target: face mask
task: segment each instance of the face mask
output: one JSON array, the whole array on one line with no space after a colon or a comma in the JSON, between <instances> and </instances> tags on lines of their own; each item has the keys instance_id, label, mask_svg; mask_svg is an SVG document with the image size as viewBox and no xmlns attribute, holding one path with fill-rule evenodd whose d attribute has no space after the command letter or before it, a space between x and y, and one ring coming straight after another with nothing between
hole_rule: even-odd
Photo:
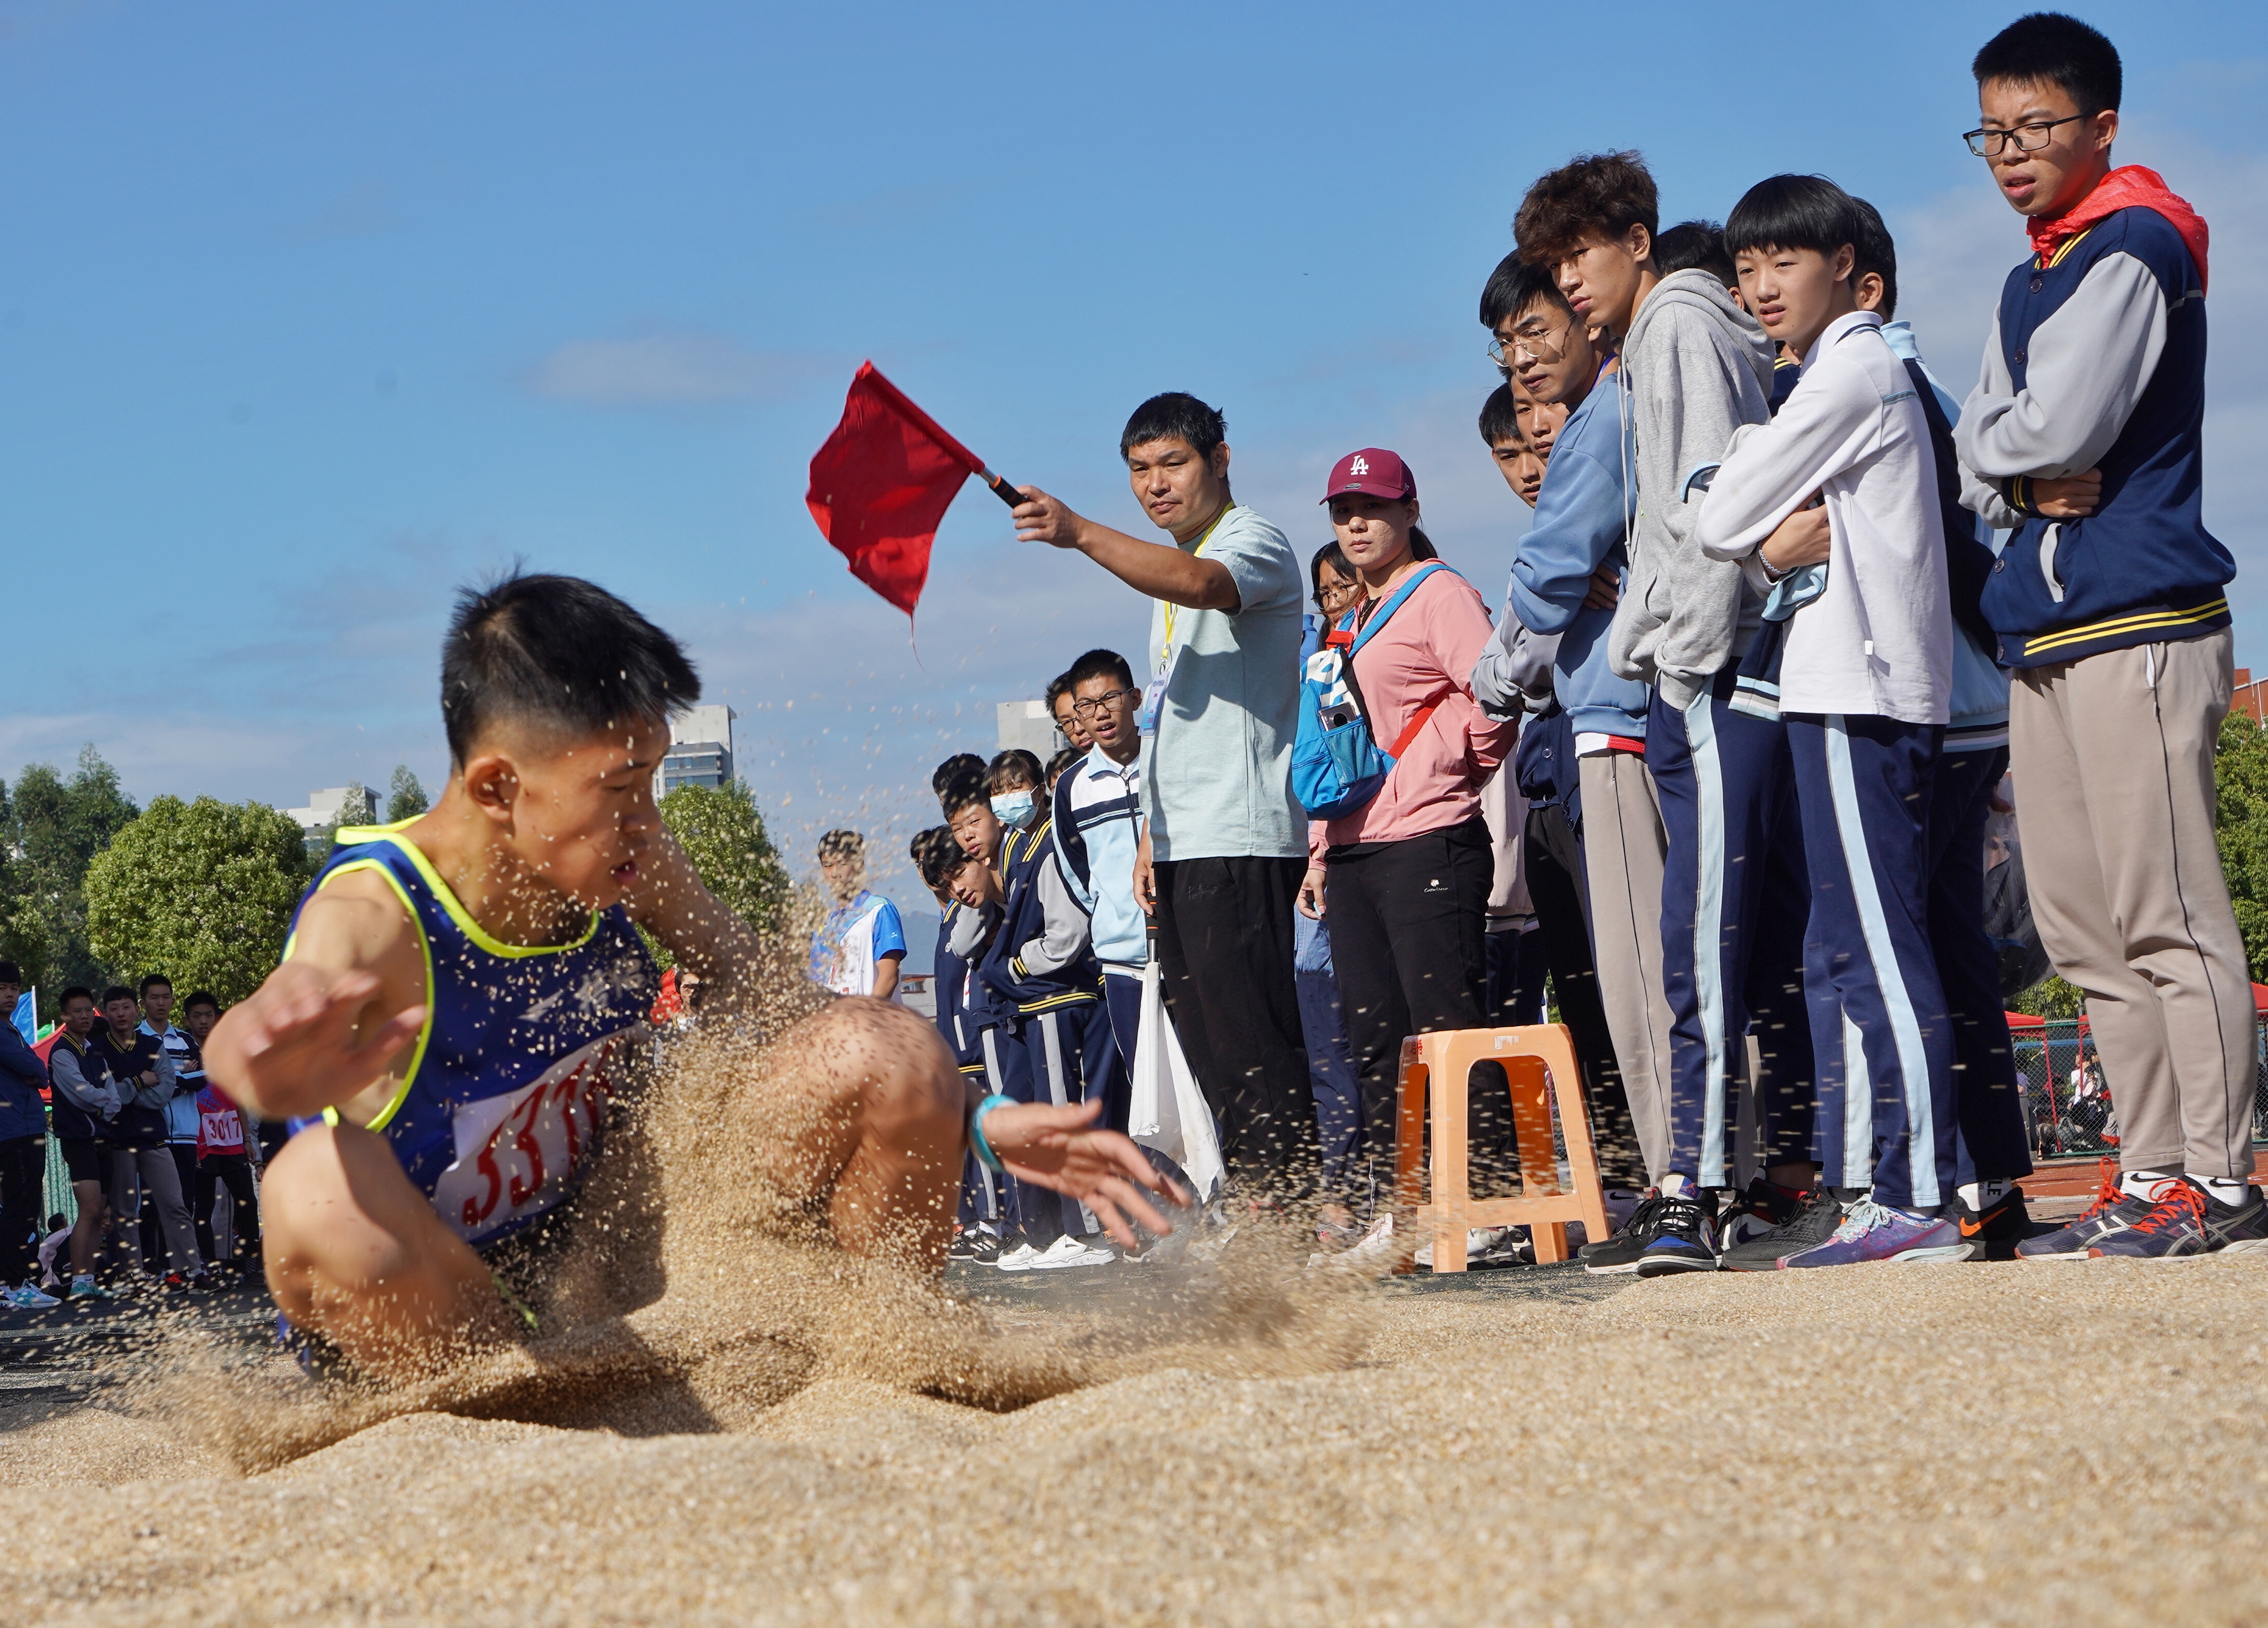
<instances>
[{"instance_id":1,"label":"face mask","mask_svg":"<svg viewBox=\"0 0 2268 1628\"><path fill-rule=\"evenodd\" d=\"M1020 829L1031 817L1035 806L1033 793L1027 789L993 796L990 800L992 812L1004 825Z\"/></svg>"}]
</instances>

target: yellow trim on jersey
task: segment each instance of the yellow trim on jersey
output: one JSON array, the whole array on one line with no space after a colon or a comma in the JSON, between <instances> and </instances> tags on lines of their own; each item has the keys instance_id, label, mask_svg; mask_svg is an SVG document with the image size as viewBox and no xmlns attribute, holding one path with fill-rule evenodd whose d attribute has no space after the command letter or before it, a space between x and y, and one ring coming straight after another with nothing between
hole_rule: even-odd
<instances>
[{"instance_id":1,"label":"yellow trim on jersey","mask_svg":"<svg viewBox=\"0 0 2268 1628\"><path fill-rule=\"evenodd\" d=\"M2024 652L2029 656L2075 644L2127 632L2160 628L2170 629L2196 623L2228 612L2226 597L2188 611L2165 611L2112 619L2027 641Z\"/></svg>"},{"instance_id":2,"label":"yellow trim on jersey","mask_svg":"<svg viewBox=\"0 0 2268 1628\"><path fill-rule=\"evenodd\" d=\"M424 1003L428 1011L401 1080L394 1094L365 1128L382 1131L406 1099L427 1050L435 1019L435 976L430 940L415 905L397 877L376 858L350 861L328 873L318 886L317 892L340 876L363 870L377 872L399 897L417 934L424 969ZM327 1107L321 1116L327 1124L336 1126L341 1121L335 1107ZM288 962L296 946L296 929L287 939L281 959Z\"/></svg>"},{"instance_id":3,"label":"yellow trim on jersey","mask_svg":"<svg viewBox=\"0 0 2268 1628\"><path fill-rule=\"evenodd\" d=\"M2051 269L2059 265L2077 246L2095 229L2091 226L2058 244L2052 255L2043 260L2036 254L2036 266L2040 269Z\"/></svg>"},{"instance_id":4,"label":"yellow trim on jersey","mask_svg":"<svg viewBox=\"0 0 2268 1628\"><path fill-rule=\"evenodd\" d=\"M341 829L335 838L342 844L385 842L405 853L448 915L475 944L490 954L513 959L562 953L581 947L592 939L600 923L600 912L593 911L583 934L567 944L528 947L506 945L488 934L471 917L417 847L400 833L413 821L407 820L388 825Z\"/></svg>"}]
</instances>

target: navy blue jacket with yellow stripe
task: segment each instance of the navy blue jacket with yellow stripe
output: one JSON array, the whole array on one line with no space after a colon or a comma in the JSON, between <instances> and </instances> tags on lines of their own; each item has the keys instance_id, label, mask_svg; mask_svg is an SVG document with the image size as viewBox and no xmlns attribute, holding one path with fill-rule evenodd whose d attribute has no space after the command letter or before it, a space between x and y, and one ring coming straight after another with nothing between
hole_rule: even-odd
<instances>
[{"instance_id":1,"label":"navy blue jacket with yellow stripe","mask_svg":"<svg viewBox=\"0 0 2268 1628\"><path fill-rule=\"evenodd\" d=\"M1101 971L1087 939L1085 918L1057 871L1051 819L1042 814L1027 829L1009 831L1004 839L1005 895L1002 923L977 968L977 980L1020 1017L1099 1000ZM1042 946L1052 946L1055 954L1042 954Z\"/></svg>"}]
</instances>

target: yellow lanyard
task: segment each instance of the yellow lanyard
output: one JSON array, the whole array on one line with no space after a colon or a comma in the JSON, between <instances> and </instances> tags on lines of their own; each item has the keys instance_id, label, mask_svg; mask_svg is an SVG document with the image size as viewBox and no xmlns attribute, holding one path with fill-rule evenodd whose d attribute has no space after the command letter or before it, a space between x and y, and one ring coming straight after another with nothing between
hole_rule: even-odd
<instances>
[{"instance_id":1,"label":"yellow lanyard","mask_svg":"<svg viewBox=\"0 0 2268 1628\"><path fill-rule=\"evenodd\" d=\"M1176 614L1179 607L1171 601L1167 601L1164 618L1164 640L1159 661L1159 671L1162 674L1169 669ZM1225 506L1205 530L1192 552L1191 558L1201 557L1204 548L1218 527L1236 505L1232 503Z\"/></svg>"}]
</instances>

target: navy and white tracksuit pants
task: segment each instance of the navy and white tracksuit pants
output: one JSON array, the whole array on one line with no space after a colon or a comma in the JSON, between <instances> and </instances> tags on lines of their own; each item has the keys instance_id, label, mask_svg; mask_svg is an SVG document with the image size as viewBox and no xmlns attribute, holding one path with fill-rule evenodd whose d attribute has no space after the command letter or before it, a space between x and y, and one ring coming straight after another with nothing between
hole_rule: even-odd
<instances>
[{"instance_id":1,"label":"navy and white tracksuit pants","mask_svg":"<svg viewBox=\"0 0 2268 1628\"><path fill-rule=\"evenodd\" d=\"M1810 1016L1804 997L1804 932L1809 910L1804 837L1794 801L1787 735L1781 724L1736 711L1730 704L1738 674L1730 668L1689 707L1681 711L1655 690L1648 719L1646 759L1655 785L1667 838L1662 904L1664 983L1670 1012L1670 1146L1668 1168L1708 1188L1728 1186L1729 1084L1744 1065L1747 1039L1753 1025L1761 1058L1755 1090L1766 1166L1808 1158L1813 1138L1814 1063Z\"/></svg>"},{"instance_id":2,"label":"navy and white tracksuit pants","mask_svg":"<svg viewBox=\"0 0 2268 1628\"><path fill-rule=\"evenodd\" d=\"M1059 1106L1086 1101L1091 1091L1101 1094L1117 1116L1114 1128L1124 1130L1127 1075L1121 1068L1108 1006L1096 998L1020 1017L1016 1033L997 1025L982 1030L988 1075L993 1089L1020 1102L1049 1102ZM1042 1250L1067 1232L1082 1235L1101 1231L1099 1221L1077 1201L1004 1174L994 1177L1004 1191L1004 1237L1012 1233Z\"/></svg>"},{"instance_id":3,"label":"navy and white tracksuit pants","mask_svg":"<svg viewBox=\"0 0 2268 1628\"><path fill-rule=\"evenodd\" d=\"M1819 1113L1816 1145L1829 1185L1858 1186L1871 1161L1873 1196L1885 1205L1926 1211L1953 1200L1956 1190L1954 1039L1929 927L1930 823L1944 726L1911 724L1876 715L1787 713L1783 716L1793 762L1813 892L1804 964L1817 1058Z\"/></svg>"}]
</instances>

